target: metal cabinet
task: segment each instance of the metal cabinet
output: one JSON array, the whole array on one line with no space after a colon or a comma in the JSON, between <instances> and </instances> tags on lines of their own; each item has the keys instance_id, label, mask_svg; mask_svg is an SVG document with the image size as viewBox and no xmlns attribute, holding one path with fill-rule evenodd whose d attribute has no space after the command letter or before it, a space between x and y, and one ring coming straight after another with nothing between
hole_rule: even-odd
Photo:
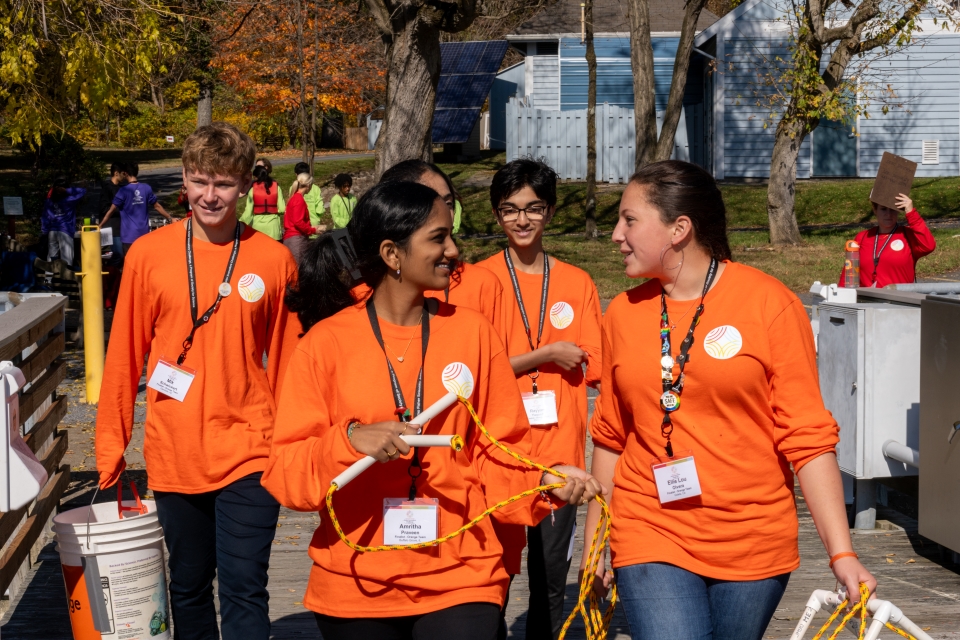
<instances>
[{"instance_id":1,"label":"metal cabinet","mask_svg":"<svg viewBox=\"0 0 960 640\"><path fill-rule=\"evenodd\" d=\"M922 358L921 376L920 455L923 465L919 480L919 534L955 551L960 551L960 433L953 437L957 429L955 425L960 419L960 299L930 296L922 304L921 352Z\"/></svg>"},{"instance_id":2,"label":"metal cabinet","mask_svg":"<svg viewBox=\"0 0 960 640\"><path fill-rule=\"evenodd\" d=\"M819 352L818 363L821 393L826 407L832 412L840 427L840 442L837 448L839 465L842 471L857 479L870 479L917 475L917 468L884 456L883 445L890 439L915 450L919 443L920 389L920 307L885 303L858 303L854 304L820 304L819 309Z\"/></svg>"}]
</instances>

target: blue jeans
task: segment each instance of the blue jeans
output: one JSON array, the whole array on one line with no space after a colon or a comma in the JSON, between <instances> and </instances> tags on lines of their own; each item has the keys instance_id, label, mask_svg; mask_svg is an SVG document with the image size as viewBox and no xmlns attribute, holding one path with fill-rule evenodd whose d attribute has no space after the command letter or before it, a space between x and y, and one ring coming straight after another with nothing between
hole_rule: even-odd
<instances>
[{"instance_id":1,"label":"blue jeans","mask_svg":"<svg viewBox=\"0 0 960 640\"><path fill-rule=\"evenodd\" d=\"M267 640L270 636L270 621L268 613L267 571L279 513L279 504L260 484L261 473L255 473L242 478L216 491L199 494L185 494L154 491L158 513L169 554L170 590L175 640L219 640L222 632L222 640ZM215 574L218 578L221 624L218 631L212 584Z\"/></svg>"},{"instance_id":2,"label":"blue jeans","mask_svg":"<svg viewBox=\"0 0 960 640\"><path fill-rule=\"evenodd\" d=\"M750 581L729 581L707 578L672 565L660 563L643 563L616 569L616 580L619 596L627 617L632 637L647 640L760 640L767 627L786 588L789 578L789 573L762 580Z\"/></svg>"}]
</instances>

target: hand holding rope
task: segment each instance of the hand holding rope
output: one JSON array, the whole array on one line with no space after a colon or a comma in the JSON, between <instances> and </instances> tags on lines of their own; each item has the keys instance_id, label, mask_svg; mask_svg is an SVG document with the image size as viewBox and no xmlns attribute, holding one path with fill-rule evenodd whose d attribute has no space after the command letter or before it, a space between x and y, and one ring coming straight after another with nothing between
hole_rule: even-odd
<instances>
[{"instance_id":1,"label":"hand holding rope","mask_svg":"<svg viewBox=\"0 0 960 640\"><path fill-rule=\"evenodd\" d=\"M600 563L604 561L604 550L608 542L610 534L609 522L610 518L608 506L600 493L593 498L601 505L601 517L592 537L586 570L581 581L578 601L561 630L560 638L562 639L578 614L583 618L588 640L606 640L617 599L616 585L611 588L609 603L604 611L600 599L592 588L592 579ZM326 508L337 535L349 548L361 553L385 551L412 550L435 547L464 533L498 510L525 498L565 486L565 482L544 484L511 497L492 506L456 530L431 541L398 545L383 545L369 546L359 545L350 540L343 531L336 516L333 504L333 494L373 462L364 465L358 463L332 481L325 498ZM560 471L546 467L511 450L492 436L483 424L470 402L464 397L448 394L465 406L481 433L495 446L517 461L546 473L565 480L569 477ZM412 436L420 438L449 438L450 446L457 452L465 445L459 436ZM428 421L418 416L412 420L420 424ZM445 398L423 413L425 414L443 403ZM355 472L354 467L363 467ZM445 406L433 414L439 413Z\"/></svg>"}]
</instances>

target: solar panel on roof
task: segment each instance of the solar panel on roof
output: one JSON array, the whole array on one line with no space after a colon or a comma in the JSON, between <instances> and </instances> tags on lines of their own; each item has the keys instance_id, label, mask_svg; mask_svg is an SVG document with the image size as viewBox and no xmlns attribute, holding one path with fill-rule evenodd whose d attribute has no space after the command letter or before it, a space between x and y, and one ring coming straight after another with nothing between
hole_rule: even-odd
<instances>
[{"instance_id":1,"label":"solar panel on roof","mask_svg":"<svg viewBox=\"0 0 960 640\"><path fill-rule=\"evenodd\" d=\"M494 41L441 43L441 74L439 79L433 124L433 143L462 143L467 141L475 126L482 107L487 98L508 46L505 40Z\"/></svg>"}]
</instances>

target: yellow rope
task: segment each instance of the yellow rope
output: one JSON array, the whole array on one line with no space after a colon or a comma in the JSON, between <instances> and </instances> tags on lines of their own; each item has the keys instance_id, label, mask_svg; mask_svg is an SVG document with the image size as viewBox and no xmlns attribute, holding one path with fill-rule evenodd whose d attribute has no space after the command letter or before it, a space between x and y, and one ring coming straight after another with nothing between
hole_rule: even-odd
<instances>
[{"instance_id":1,"label":"yellow rope","mask_svg":"<svg viewBox=\"0 0 960 640\"><path fill-rule=\"evenodd\" d=\"M870 594L866 585L861 583L860 588L860 601L848 611L839 624L829 637L829 640L835 640L850 619L859 613L860 623L858 638L863 640L867 627L867 603ZM848 605L849 598L842 602L830 616L812 640L819 640ZM887 622L886 627L908 640L916 640L915 637Z\"/></svg>"},{"instance_id":2,"label":"yellow rope","mask_svg":"<svg viewBox=\"0 0 960 640\"><path fill-rule=\"evenodd\" d=\"M616 585L611 589L609 606L603 612L601 603L592 588L593 578L604 556L603 552L610 536L608 507L601 495L595 497L601 507L602 514L592 538L587 565L580 587L578 602L563 626L560 636L562 640L577 614L583 618L588 640L606 640L609 627L614 611L617 598ZM361 546L349 540L340 526L333 507L333 494L339 489L333 482L326 495L326 507L332 523L340 539L350 548L360 553L384 551L421 549L436 546L458 536L479 523L489 515L517 501L538 493L562 487L566 483L554 483L540 486L523 492L494 505L455 531L434 540L426 542L396 545ZM466 407L475 423L485 437L497 447L521 463L564 479L566 475L539 464L509 449L489 433L467 399L459 397L459 401ZM604 535L600 541L601 530Z\"/></svg>"}]
</instances>

